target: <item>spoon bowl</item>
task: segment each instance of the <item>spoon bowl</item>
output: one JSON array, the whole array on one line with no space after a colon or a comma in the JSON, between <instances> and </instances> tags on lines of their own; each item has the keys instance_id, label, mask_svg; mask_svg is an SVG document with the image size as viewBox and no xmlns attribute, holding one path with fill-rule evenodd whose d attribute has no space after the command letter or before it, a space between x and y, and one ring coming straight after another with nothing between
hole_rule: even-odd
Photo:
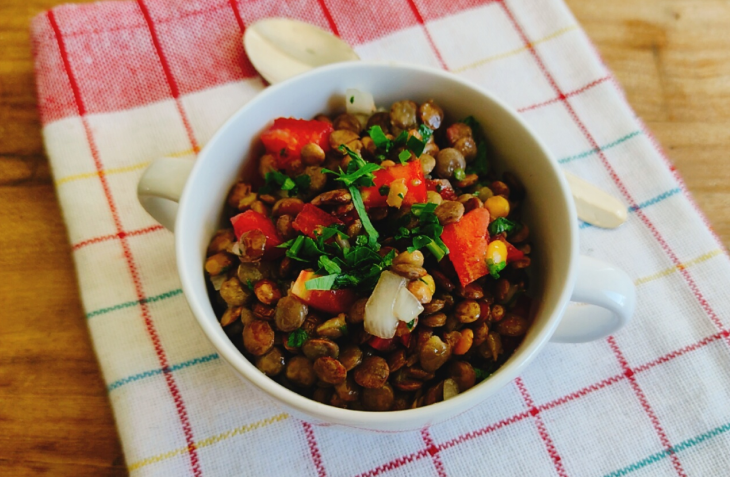
<instances>
[{"instance_id":1,"label":"spoon bowl","mask_svg":"<svg viewBox=\"0 0 730 477\"><path fill-rule=\"evenodd\" d=\"M348 44L330 33L308 23L286 18L268 18L257 21L247 28L243 37L243 45L251 62L262 77L272 84L277 83L315 68L338 62L359 60L358 56Z\"/></svg>"}]
</instances>

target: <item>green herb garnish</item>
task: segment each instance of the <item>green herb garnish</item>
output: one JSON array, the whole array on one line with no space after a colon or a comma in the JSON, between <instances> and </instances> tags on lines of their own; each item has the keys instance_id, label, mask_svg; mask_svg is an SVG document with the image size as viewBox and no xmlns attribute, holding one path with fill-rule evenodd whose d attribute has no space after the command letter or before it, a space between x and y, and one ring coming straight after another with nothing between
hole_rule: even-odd
<instances>
[{"instance_id":1,"label":"green herb garnish","mask_svg":"<svg viewBox=\"0 0 730 477\"><path fill-rule=\"evenodd\" d=\"M370 128L368 132L376 147L376 148L384 150L387 154L392 146L392 141L389 139L387 137L380 126L375 125Z\"/></svg>"},{"instance_id":2,"label":"green herb garnish","mask_svg":"<svg viewBox=\"0 0 730 477\"><path fill-rule=\"evenodd\" d=\"M349 100L350 104L353 104L354 102L354 96L351 96Z\"/></svg>"},{"instance_id":3,"label":"green herb garnish","mask_svg":"<svg viewBox=\"0 0 730 477\"><path fill-rule=\"evenodd\" d=\"M381 196L386 196L388 195L390 191L390 187L386 185L380 186L378 190Z\"/></svg>"},{"instance_id":4,"label":"green herb garnish","mask_svg":"<svg viewBox=\"0 0 730 477\"><path fill-rule=\"evenodd\" d=\"M322 173L329 173L337 176L335 180L343 183L347 187L354 186L364 186L366 187L374 185L374 172L382 168L379 164L366 162L361 156L353 151L345 145L341 145L339 150L350 156L351 160L345 172L341 170L338 172L323 168Z\"/></svg>"},{"instance_id":5,"label":"green herb garnish","mask_svg":"<svg viewBox=\"0 0 730 477\"><path fill-rule=\"evenodd\" d=\"M499 273L501 271L506 267L506 261L501 261L503 262L496 263L491 259L487 259L487 266L490 274L493 278L498 279L500 278Z\"/></svg>"},{"instance_id":6,"label":"green herb garnish","mask_svg":"<svg viewBox=\"0 0 730 477\"><path fill-rule=\"evenodd\" d=\"M461 168L456 168L458 169L454 170L454 177L457 181L461 181L465 179L466 175L465 171Z\"/></svg>"},{"instance_id":7,"label":"green herb garnish","mask_svg":"<svg viewBox=\"0 0 730 477\"><path fill-rule=\"evenodd\" d=\"M246 284L247 288L248 288L252 291L254 291L255 286L251 279L247 279Z\"/></svg>"},{"instance_id":8,"label":"green herb garnish","mask_svg":"<svg viewBox=\"0 0 730 477\"><path fill-rule=\"evenodd\" d=\"M378 243L379 234L372 224L365 208L360 191L356 187L350 186L349 190L351 194L353 204L360 218L364 229L369 237L368 246L376 250L377 250L381 247Z\"/></svg>"},{"instance_id":9,"label":"green herb garnish","mask_svg":"<svg viewBox=\"0 0 730 477\"><path fill-rule=\"evenodd\" d=\"M319 257L318 262L321 268L330 274L337 274L341 273L342 269L336 262L325 255Z\"/></svg>"},{"instance_id":10,"label":"green herb garnish","mask_svg":"<svg viewBox=\"0 0 730 477\"><path fill-rule=\"evenodd\" d=\"M291 348L297 348L301 346L308 338L307 332L302 328L298 328L289 334L287 341L287 345Z\"/></svg>"},{"instance_id":11,"label":"green herb garnish","mask_svg":"<svg viewBox=\"0 0 730 477\"><path fill-rule=\"evenodd\" d=\"M340 332L344 335L348 335L348 326L346 325L342 325L344 326L339 327Z\"/></svg>"},{"instance_id":12,"label":"green herb garnish","mask_svg":"<svg viewBox=\"0 0 730 477\"><path fill-rule=\"evenodd\" d=\"M398 158L401 163L401 164L405 164L411 156L411 152L407 149L405 149L399 153Z\"/></svg>"},{"instance_id":13,"label":"green herb garnish","mask_svg":"<svg viewBox=\"0 0 730 477\"><path fill-rule=\"evenodd\" d=\"M409 252L424 248L430 251L439 262L449 251L448 247L444 244L440 237L443 230L443 226L439 222L434 212L437 204L431 203L424 204L413 204L411 210L411 214L419 220L417 226L411 229L401 227L396 235L396 240L410 236L412 237L412 246L408 247Z\"/></svg>"},{"instance_id":14,"label":"green herb garnish","mask_svg":"<svg viewBox=\"0 0 730 477\"><path fill-rule=\"evenodd\" d=\"M476 376L476 382L478 383L484 380L489 377L492 373L489 373L484 370L475 367L474 369Z\"/></svg>"},{"instance_id":15,"label":"green herb garnish","mask_svg":"<svg viewBox=\"0 0 730 477\"><path fill-rule=\"evenodd\" d=\"M504 217L498 217L489 225L488 230L490 235L493 236L503 233L509 234L519 225Z\"/></svg>"},{"instance_id":16,"label":"green herb garnish","mask_svg":"<svg viewBox=\"0 0 730 477\"><path fill-rule=\"evenodd\" d=\"M408 138L408 131L403 131L393 140L388 139L388 138L380 126L374 125L367 131L373 141L377 149L381 150L386 154L390 152L392 148L402 145L405 145Z\"/></svg>"},{"instance_id":17,"label":"green herb garnish","mask_svg":"<svg viewBox=\"0 0 730 477\"><path fill-rule=\"evenodd\" d=\"M480 176L489 172L489 165L487 157L487 143L481 126L477 120L472 116L470 116L461 121L469 126L472 130L472 136L477 146L477 156L467 168L468 173L474 173L480 175Z\"/></svg>"},{"instance_id":18,"label":"green herb garnish","mask_svg":"<svg viewBox=\"0 0 730 477\"><path fill-rule=\"evenodd\" d=\"M433 131L427 126L422 123L419 127L418 131L422 139L419 139L415 136L410 136L407 141L406 147L411 150L416 157L420 157L424 150L426 145L433 133Z\"/></svg>"},{"instance_id":19,"label":"green herb garnish","mask_svg":"<svg viewBox=\"0 0 730 477\"><path fill-rule=\"evenodd\" d=\"M408 131L404 130L393 140L393 144L394 146L398 146L405 145L408 138Z\"/></svg>"},{"instance_id":20,"label":"green herb garnish","mask_svg":"<svg viewBox=\"0 0 730 477\"><path fill-rule=\"evenodd\" d=\"M339 274L333 274L315 278L305 281L305 288L308 290L331 290Z\"/></svg>"},{"instance_id":21,"label":"green herb garnish","mask_svg":"<svg viewBox=\"0 0 730 477\"><path fill-rule=\"evenodd\" d=\"M406 326L407 325L408 330L412 330L416 323L416 319L411 320L413 321L407 322Z\"/></svg>"},{"instance_id":22,"label":"green herb garnish","mask_svg":"<svg viewBox=\"0 0 730 477\"><path fill-rule=\"evenodd\" d=\"M269 194L278 189L283 191L287 191L289 196L293 196L309 188L311 178L307 175L300 175L293 179L285 174L278 171L267 172L265 179L265 185L260 189L260 193L265 194Z\"/></svg>"}]
</instances>

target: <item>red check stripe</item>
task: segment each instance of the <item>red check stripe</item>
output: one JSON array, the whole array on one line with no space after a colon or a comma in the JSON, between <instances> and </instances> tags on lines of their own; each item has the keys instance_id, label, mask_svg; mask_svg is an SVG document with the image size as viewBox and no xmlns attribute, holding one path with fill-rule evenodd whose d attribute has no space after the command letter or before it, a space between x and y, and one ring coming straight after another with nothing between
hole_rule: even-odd
<instances>
[{"instance_id":1,"label":"red check stripe","mask_svg":"<svg viewBox=\"0 0 730 477\"><path fill-rule=\"evenodd\" d=\"M522 379L518 377L515 381L515 383L521 395L526 406L528 407L530 415L534 417L538 432L542 440L559 476L564 477L568 477L560 456L540 415L540 410L537 408Z\"/></svg>"},{"instance_id":2,"label":"red check stripe","mask_svg":"<svg viewBox=\"0 0 730 477\"><path fill-rule=\"evenodd\" d=\"M168 60L160 43L157 31L151 15L143 0L137 0L137 3L148 26L153 44L158 56L173 98L185 128L189 140L193 150L197 153L200 149L199 145L195 137L193 129L181 101L178 85L172 73Z\"/></svg>"},{"instance_id":3,"label":"red check stripe","mask_svg":"<svg viewBox=\"0 0 730 477\"><path fill-rule=\"evenodd\" d=\"M430 429L426 428L421 431L422 439L426 447L425 451L430 455L439 477L446 477L444 465L439 455L439 448L435 445L429 430Z\"/></svg>"},{"instance_id":4,"label":"red check stripe","mask_svg":"<svg viewBox=\"0 0 730 477\"><path fill-rule=\"evenodd\" d=\"M333 34L337 36L340 36L338 28L330 11L327 6L325 0L317 0L324 15L328 23Z\"/></svg>"},{"instance_id":5,"label":"red check stripe","mask_svg":"<svg viewBox=\"0 0 730 477\"><path fill-rule=\"evenodd\" d=\"M164 369L169 367L168 359L161 343L159 335L153 323L139 274L138 268L122 228L121 222L117 208L112 196L106 176L100 173L103 169L98 149L86 116L86 109L74 74L69 61L65 43L62 33L52 10L48 10L47 16L56 38L63 64L74 94L78 112L81 117L87 139L92 155L117 232L122 248L126 263L132 279L147 333L153 345L160 367ZM188 447L188 453L193 474L197 477L202 475L194 438L187 411L181 394L172 373L164 373L166 385L173 399Z\"/></svg>"},{"instance_id":6,"label":"red check stripe","mask_svg":"<svg viewBox=\"0 0 730 477\"><path fill-rule=\"evenodd\" d=\"M517 110L520 113L536 109L563 101L564 99L578 95L587 91L594 87L603 83L611 78L610 76L606 76L591 82L580 88L556 97L552 99L521 108Z\"/></svg>"},{"instance_id":7,"label":"red check stripe","mask_svg":"<svg viewBox=\"0 0 730 477\"><path fill-rule=\"evenodd\" d=\"M634 368L634 372L639 373L657 366L658 365L668 362L677 357L682 356L690 352L701 348L711 343L721 339L730 337L730 331L724 329L724 331L717 333L703 339L696 343L681 348L638 367Z\"/></svg>"},{"instance_id":8,"label":"red check stripe","mask_svg":"<svg viewBox=\"0 0 730 477\"><path fill-rule=\"evenodd\" d=\"M159 225L149 227L126 232L122 230L116 233L97 237L80 242L73 245L72 248L74 251L89 245L115 239L119 239L131 236L136 236L143 235L160 230L164 230L164 226Z\"/></svg>"},{"instance_id":9,"label":"red check stripe","mask_svg":"<svg viewBox=\"0 0 730 477\"><path fill-rule=\"evenodd\" d=\"M303 428L309 449L318 477L326 477L327 473L323 463L322 458L316 439L312 425L303 421L301 423Z\"/></svg>"},{"instance_id":10,"label":"red check stripe","mask_svg":"<svg viewBox=\"0 0 730 477\"><path fill-rule=\"evenodd\" d=\"M422 28L426 36L428 42L432 50L436 56L440 64L443 69L448 70L448 68L438 48L437 48L433 39L418 8L413 0L407 0L409 5L419 24Z\"/></svg>"},{"instance_id":11,"label":"red check stripe","mask_svg":"<svg viewBox=\"0 0 730 477\"><path fill-rule=\"evenodd\" d=\"M687 476L666 434L646 396L636 380L635 373L629 366L625 357L616 343L614 337L609 337L608 342L618 361L634 392L637 396L643 409L649 418L659 438L662 445L669 454L673 465L678 475L685 477Z\"/></svg>"}]
</instances>

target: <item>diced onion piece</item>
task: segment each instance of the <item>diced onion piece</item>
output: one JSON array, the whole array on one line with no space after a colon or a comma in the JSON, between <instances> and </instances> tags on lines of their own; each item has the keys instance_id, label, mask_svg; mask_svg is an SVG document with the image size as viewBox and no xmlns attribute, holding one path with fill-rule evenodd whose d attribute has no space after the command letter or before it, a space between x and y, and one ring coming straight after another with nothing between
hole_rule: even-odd
<instances>
[{"instance_id":1,"label":"diced onion piece","mask_svg":"<svg viewBox=\"0 0 730 477\"><path fill-rule=\"evenodd\" d=\"M460 391L458 385L455 380L449 378L444 381L443 390L443 400L447 400L459 394Z\"/></svg>"},{"instance_id":2,"label":"diced onion piece","mask_svg":"<svg viewBox=\"0 0 730 477\"><path fill-rule=\"evenodd\" d=\"M398 322L398 317L395 316L394 310L399 291L405 287L406 283L406 279L396 274L389 271L384 271L381 276L365 306L364 326L365 332L383 339L389 339L394 337Z\"/></svg>"},{"instance_id":3,"label":"diced onion piece","mask_svg":"<svg viewBox=\"0 0 730 477\"><path fill-rule=\"evenodd\" d=\"M400 208L406 195L408 191L408 187L406 186L404 178L400 178L395 180L390 183L389 187L389 191L386 202L389 206L393 207Z\"/></svg>"},{"instance_id":4,"label":"diced onion piece","mask_svg":"<svg viewBox=\"0 0 730 477\"><path fill-rule=\"evenodd\" d=\"M371 93L350 88L346 90L345 95L347 113L355 115L358 114L371 115L375 110L375 106L374 99Z\"/></svg>"},{"instance_id":5,"label":"diced onion piece","mask_svg":"<svg viewBox=\"0 0 730 477\"><path fill-rule=\"evenodd\" d=\"M237 241L230 247L229 252L237 256L241 256L240 246L238 241Z\"/></svg>"},{"instance_id":6,"label":"diced onion piece","mask_svg":"<svg viewBox=\"0 0 730 477\"><path fill-rule=\"evenodd\" d=\"M405 287L403 287L398 291L398 295L395 302L394 311L395 316L400 320L409 323L415 319L424 309L424 308L417 298Z\"/></svg>"},{"instance_id":7,"label":"diced onion piece","mask_svg":"<svg viewBox=\"0 0 730 477\"><path fill-rule=\"evenodd\" d=\"M214 276L210 276L210 280L213 286L216 291L220 290L223 283L224 282L228 279L228 277L226 273L222 273Z\"/></svg>"}]
</instances>

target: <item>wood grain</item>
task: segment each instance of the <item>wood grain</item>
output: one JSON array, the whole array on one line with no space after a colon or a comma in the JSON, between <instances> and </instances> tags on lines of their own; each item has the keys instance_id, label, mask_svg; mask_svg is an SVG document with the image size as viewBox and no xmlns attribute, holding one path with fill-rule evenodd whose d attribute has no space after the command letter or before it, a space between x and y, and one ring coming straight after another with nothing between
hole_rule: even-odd
<instances>
[{"instance_id":1,"label":"wood grain","mask_svg":"<svg viewBox=\"0 0 730 477\"><path fill-rule=\"evenodd\" d=\"M31 16L62 2L55 0L5 0L0 3L0 205L0 306L3 316L0 325L0 475L108 476L127 475L104 384L92 349L79 298L69 246L42 145L36 106L28 27ZM730 142L730 37L726 33L730 18L730 2L718 0L614 0L605 3L592 0L566 0L625 89L630 103L659 139L727 247L730 243L730 161L724 159Z\"/></svg>"}]
</instances>

